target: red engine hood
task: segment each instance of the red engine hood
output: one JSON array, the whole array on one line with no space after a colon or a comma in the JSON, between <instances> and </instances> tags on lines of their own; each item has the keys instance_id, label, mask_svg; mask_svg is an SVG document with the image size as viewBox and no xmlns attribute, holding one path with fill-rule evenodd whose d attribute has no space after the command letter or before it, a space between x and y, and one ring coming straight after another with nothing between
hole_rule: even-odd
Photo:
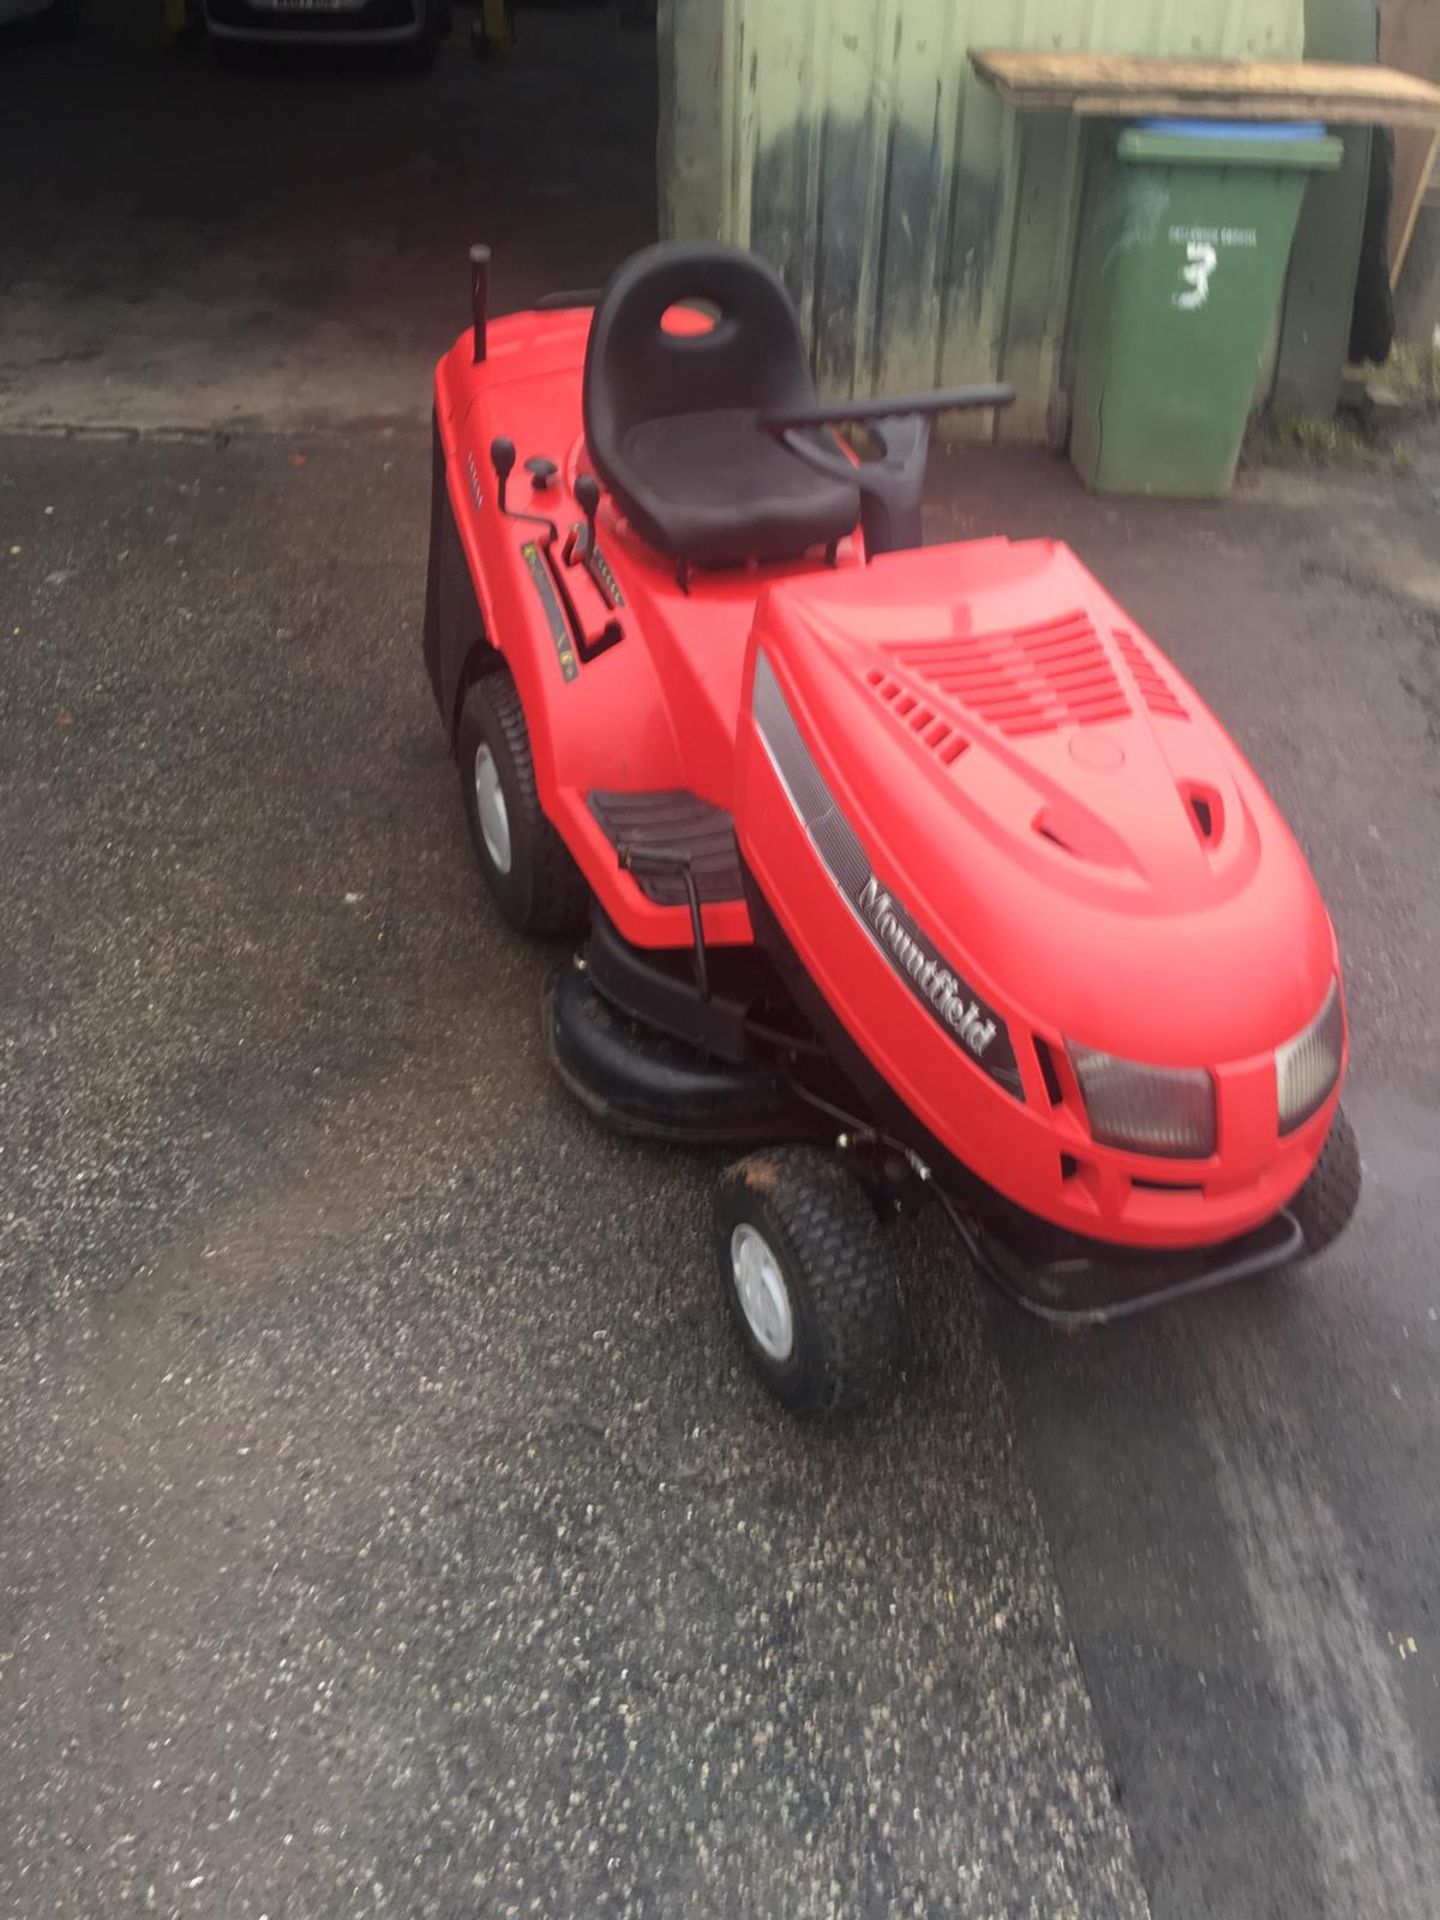
<instances>
[{"instance_id":1,"label":"red engine hood","mask_svg":"<svg viewBox=\"0 0 1440 1920\"><path fill-rule=\"evenodd\" d=\"M1291 1036L1317 1012L1335 966L1334 933L1302 853L1253 773L1204 703L1065 546L994 539L883 557L863 572L810 576L773 587L759 602L746 677L747 699L762 648L818 768L878 875L940 949L994 1005L1045 1031L1152 1064L1207 1064L1259 1054ZM738 832L747 845L744 762L755 736L742 722Z\"/></svg>"}]
</instances>

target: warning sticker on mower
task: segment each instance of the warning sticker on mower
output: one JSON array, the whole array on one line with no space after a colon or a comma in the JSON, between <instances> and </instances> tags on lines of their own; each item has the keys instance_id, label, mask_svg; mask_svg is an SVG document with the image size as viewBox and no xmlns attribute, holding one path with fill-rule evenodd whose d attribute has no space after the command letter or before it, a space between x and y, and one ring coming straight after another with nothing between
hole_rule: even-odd
<instances>
[{"instance_id":1,"label":"warning sticker on mower","mask_svg":"<svg viewBox=\"0 0 1440 1920\"><path fill-rule=\"evenodd\" d=\"M588 554L588 565L591 572L602 585L613 609L618 610L625 606L624 598L607 558L597 542ZM587 536L584 522L576 522L572 528L572 539L579 544ZM585 552L582 545L580 551Z\"/></svg>"},{"instance_id":2,"label":"warning sticker on mower","mask_svg":"<svg viewBox=\"0 0 1440 1920\"><path fill-rule=\"evenodd\" d=\"M580 670L571 633L543 556L536 542L527 542L522 548L522 555L540 598L564 680L570 682L577 678Z\"/></svg>"}]
</instances>

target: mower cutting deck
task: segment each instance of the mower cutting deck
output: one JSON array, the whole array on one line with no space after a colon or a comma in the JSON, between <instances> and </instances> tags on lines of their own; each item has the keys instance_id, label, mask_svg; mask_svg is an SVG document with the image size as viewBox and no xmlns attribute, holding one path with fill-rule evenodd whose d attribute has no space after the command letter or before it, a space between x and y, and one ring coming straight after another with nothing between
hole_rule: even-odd
<instances>
[{"instance_id":1,"label":"mower cutting deck","mask_svg":"<svg viewBox=\"0 0 1440 1920\"><path fill-rule=\"evenodd\" d=\"M899 1309L882 1224L897 1207L938 1197L972 1258L1012 1299L1060 1324L1097 1323L1267 1270L1329 1244L1359 1197L1359 1155L1337 1102L1349 1044L1335 935L1303 856L1255 776L1198 695L1066 547L995 539L923 549L919 514L930 422L939 411L1007 404L1007 388L969 388L826 408L816 401L796 315L771 270L734 248L664 245L629 260L604 291L488 322L488 254L472 252L473 325L439 365L425 653L485 881L517 930L585 941L547 991L542 1018L559 1077L598 1118L637 1135L762 1145L722 1179L714 1218L720 1271L740 1333L769 1388L797 1412L856 1406L891 1374L899 1346ZM858 460L834 429L860 427L875 457Z\"/></svg>"}]
</instances>

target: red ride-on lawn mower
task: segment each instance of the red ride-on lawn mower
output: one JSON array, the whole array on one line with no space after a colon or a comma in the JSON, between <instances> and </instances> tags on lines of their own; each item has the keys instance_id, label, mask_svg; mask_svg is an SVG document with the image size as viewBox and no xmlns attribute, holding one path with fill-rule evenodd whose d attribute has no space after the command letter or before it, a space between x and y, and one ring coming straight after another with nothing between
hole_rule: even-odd
<instances>
[{"instance_id":1,"label":"red ride-on lawn mower","mask_svg":"<svg viewBox=\"0 0 1440 1920\"><path fill-rule=\"evenodd\" d=\"M919 518L929 427L938 412L1008 402L993 385L836 406L817 404L796 314L774 273L728 247L667 244L640 252L603 289L487 323L489 253L472 251L473 326L439 364L425 652L483 876L515 929L586 937L544 999L546 1039L561 1079L595 1115L633 1134L759 1146L719 1180L715 1246L733 1318L766 1384L797 1412L854 1407L891 1372L901 1332L883 1225L897 1207L938 1199L976 1264L1015 1301L1060 1324L1097 1323L1295 1260L1336 1237L1359 1198L1359 1156L1338 1100L1348 1039L1335 936L1305 860L1258 780L1196 693L1064 545L994 538L924 549ZM873 457L858 459L836 434L860 427Z\"/></svg>"}]
</instances>

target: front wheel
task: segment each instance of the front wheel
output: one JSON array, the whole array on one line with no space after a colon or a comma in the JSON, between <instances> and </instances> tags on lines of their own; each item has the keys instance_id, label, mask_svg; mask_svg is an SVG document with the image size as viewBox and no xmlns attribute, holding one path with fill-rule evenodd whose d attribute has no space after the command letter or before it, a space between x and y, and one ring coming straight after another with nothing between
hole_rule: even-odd
<instances>
[{"instance_id":1,"label":"front wheel","mask_svg":"<svg viewBox=\"0 0 1440 1920\"><path fill-rule=\"evenodd\" d=\"M587 923L589 894L582 875L539 802L529 738L519 694L508 672L498 667L468 688L460 718L457 739L461 793L475 856L487 885L512 926L523 934L538 936L580 933Z\"/></svg>"},{"instance_id":2,"label":"front wheel","mask_svg":"<svg viewBox=\"0 0 1440 1920\"><path fill-rule=\"evenodd\" d=\"M777 1399L796 1414L845 1413L856 1410L888 1384L897 1364L901 1334L899 1299L881 1226L867 1193L831 1155L810 1146L790 1146L750 1155L730 1166L722 1177L714 1206L715 1251L729 1309L759 1375Z\"/></svg>"}]
</instances>

